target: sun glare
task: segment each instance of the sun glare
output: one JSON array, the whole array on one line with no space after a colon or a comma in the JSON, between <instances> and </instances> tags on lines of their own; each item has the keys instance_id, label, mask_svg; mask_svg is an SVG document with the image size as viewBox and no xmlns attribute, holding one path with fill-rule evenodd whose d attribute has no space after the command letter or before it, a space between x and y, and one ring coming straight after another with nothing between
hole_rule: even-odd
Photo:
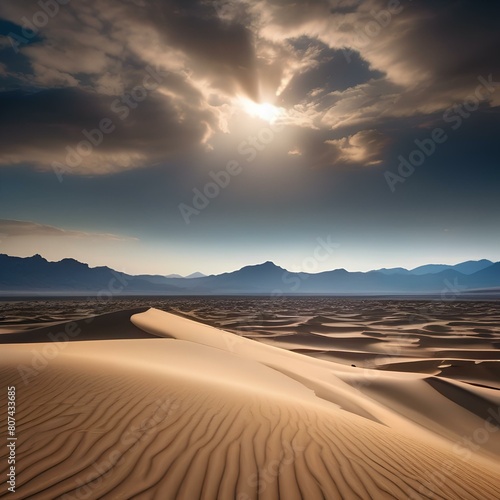
<instances>
[{"instance_id":1,"label":"sun glare","mask_svg":"<svg viewBox=\"0 0 500 500\"><path fill-rule=\"evenodd\" d=\"M242 99L241 101L243 110L252 117L256 117L261 119L269 123L273 123L280 117L284 115L284 109L273 105L269 103L258 103L248 99Z\"/></svg>"}]
</instances>

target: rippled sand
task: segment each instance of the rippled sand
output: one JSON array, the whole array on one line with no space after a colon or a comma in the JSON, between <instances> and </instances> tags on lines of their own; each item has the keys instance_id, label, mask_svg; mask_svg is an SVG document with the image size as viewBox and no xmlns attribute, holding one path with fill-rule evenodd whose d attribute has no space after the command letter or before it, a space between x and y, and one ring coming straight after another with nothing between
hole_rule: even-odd
<instances>
[{"instance_id":1,"label":"rippled sand","mask_svg":"<svg viewBox=\"0 0 500 500\"><path fill-rule=\"evenodd\" d=\"M249 309L249 304L228 299L226 308L185 300L168 308L215 326L210 326L181 316L143 307L94 317L89 314L77 321L28 331L14 328L1 335L0 372L3 387L17 385L18 477L15 495L0 489L0 497L53 499L58 498L230 499L359 498L500 498L500 403L498 362L498 315L495 303L434 304L425 314L419 302L359 302L304 302L302 309ZM0 473L6 477L6 449L0 449ZM3 405L0 421L7 419Z\"/></svg>"}]
</instances>

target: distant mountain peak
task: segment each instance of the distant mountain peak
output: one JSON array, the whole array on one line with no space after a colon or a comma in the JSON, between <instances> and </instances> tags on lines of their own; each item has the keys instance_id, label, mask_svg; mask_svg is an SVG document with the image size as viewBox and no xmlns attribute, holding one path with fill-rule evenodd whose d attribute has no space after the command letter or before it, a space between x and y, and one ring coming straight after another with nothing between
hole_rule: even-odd
<instances>
[{"instance_id":1,"label":"distant mountain peak","mask_svg":"<svg viewBox=\"0 0 500 500\"><path fill-rule=\"evenodd\" d=\"M185 279L190 279L206 277L206 275L200 272L195 272L185 276L183 276L179 274L170 274L165 276L166 278Z\"/></svg>"},{"instance_id":2,"label":"distant mountain peak","mask_svg":"<svg viewBox=\"0 0 500 500\"><path fill-rule=\"evenodd\" d=\"M185 279L189 279L200 278L206 277L206 275L200 272L195 272L191 274L190 274L185 277Z\"/></svg>"},{"instance_id":3,"label":"distant mountain peak","mask_svg":"<svg viewBox=\"0 0 500 500\"><path fill-rule=\"evenodd\" d=\"M268 270L275 269L282 269L282 268L271 261L267 261L262 263L253 265L244 266L242 269L264 269Z\"/></svg>"},{"instance_id":4,"label":"distant mountain peak","mask_svg":"<svg viewBox=\"0 0 500 500\"><path fill-rule=\"evenodd\" d=\"M58 262L61 264L75 268L89 268L89 264L83 263L75 259L71 258L65 258Z\"/></svg>"},{"instance_id":5,"label":"distant mountain peak","mask_svg":"<svg viewBox=\"0 0 500 500\"><path fill-rule=\"evenodd\" d=\"M471 260L453 265L441 264L431 264L420 266L411 270L410 272L416 275L433 274L441 272L449 269L453 269L465 275L469 275L482 270L492 265L494 263L486 259L482 259L480 260Z\"/></svg>"}]
</instances>

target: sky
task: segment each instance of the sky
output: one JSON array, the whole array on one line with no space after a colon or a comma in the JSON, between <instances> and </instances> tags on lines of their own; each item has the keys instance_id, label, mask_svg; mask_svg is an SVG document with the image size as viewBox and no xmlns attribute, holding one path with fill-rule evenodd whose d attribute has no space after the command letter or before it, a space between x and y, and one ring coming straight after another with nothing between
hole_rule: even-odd
<instances>
[{"instance_id":1,"label":"sky","mask_svg":"<svg viewBox=\"0 0 500 500\"><path fill-rule=\"evenodd\" d=\"M132 274L219 273L270 260L289 270L313 272L341 268L364 271L386 267L415 267L428 263L455 263L471 259L500 260L500 143L498 136L500 121L500 3L465 0L211 0L41 0L5 0L0 3L0 252L18 256L42 255L51 261L69 257L94 265L106 265Z\"/></svg>"}]
</instances>

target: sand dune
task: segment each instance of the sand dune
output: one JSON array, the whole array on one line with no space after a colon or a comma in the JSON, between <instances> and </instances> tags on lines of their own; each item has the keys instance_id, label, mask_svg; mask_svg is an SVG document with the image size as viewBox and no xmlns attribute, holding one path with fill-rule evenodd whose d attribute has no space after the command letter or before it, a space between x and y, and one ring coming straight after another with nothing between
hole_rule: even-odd
<instances>
[{"instance_id":1,"label":"sand dune","mask_svg":"<svg viewBox=\"0 0 500 500\"><path fill-rule=\"evenodd\" d=\"M307 356L245 338L179 316L152 309L132 316L123 313L113 316L113 340L106 340L106 327L93 331L100 340L60 343L37 343L37 353L45 353L48 362L34 361L33 344L5 344L0 351L0 378L3 387L14 384L17 388L18 475L15 495L0 489L0 498L71 499L238 499L377 499L382 498L500 499L500 424L498 391L426 374L361 369ZM0 449L0 473L6 477L6 449ZM92 323L103 326L110 317ZM7 417L2 405L1 422ZM121 330L127 338L116 338ZM472 443L462 442L465 435Z\"/></svg>"},{"instance_id":2,"label":"sand dune","mask_svg":"<svg viewBox=\"0 0 500 500\"><path fill-rule=\"evenodd\" d=\"M98 316L81 319L70 322L59 322L51 325L22 332L22 335L18 332L6 333L0 335L0 343L40 343L57 341L117 339L136 338L152 338L156 337L136 327L128 320L132 314L145 311L148 308L136 308L138 309L104 314Z\"/></svg>"}]
</instances>

